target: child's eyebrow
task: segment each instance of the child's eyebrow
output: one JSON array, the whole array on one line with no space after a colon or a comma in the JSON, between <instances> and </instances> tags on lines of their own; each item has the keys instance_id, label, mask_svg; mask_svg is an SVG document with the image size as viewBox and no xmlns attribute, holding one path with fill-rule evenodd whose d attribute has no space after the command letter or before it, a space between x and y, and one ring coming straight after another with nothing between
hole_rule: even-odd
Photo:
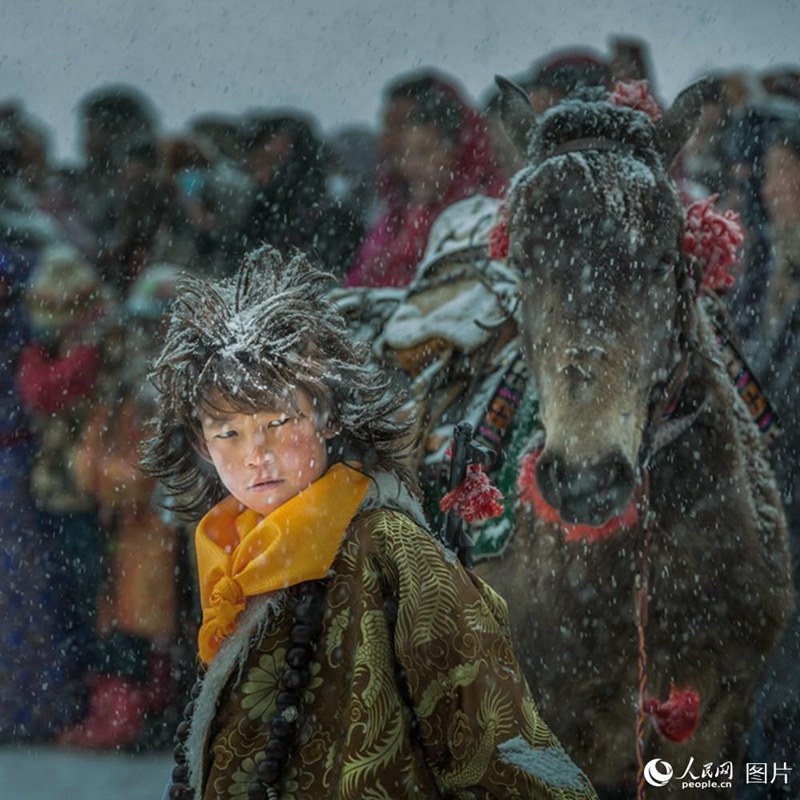
<instances>
[{"instance_id":1,"label":"child's eyebrow","mask_svg":"<svg viewBox=\"0 0 800 800\"><path fill-rule=\"evenodd\" d=\"M206 414L205 419L206 424L211 427L220 427L232 420L232 417L226 416Z\"/></svg>"}]
</instances>

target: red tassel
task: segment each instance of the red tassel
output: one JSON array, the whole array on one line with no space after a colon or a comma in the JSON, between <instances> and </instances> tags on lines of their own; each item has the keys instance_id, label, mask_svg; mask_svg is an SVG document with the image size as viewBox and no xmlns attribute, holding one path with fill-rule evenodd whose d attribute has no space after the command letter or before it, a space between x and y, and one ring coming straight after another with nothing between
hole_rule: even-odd
<instances>
[{"instance_id":1,"label":"red tassel","mask_svg":"<svg viewBox=\"0 0 800 800\"><path fill-rule=\"evenodd\" d=\"M521 461L521 467L518 479L518 489L520 501L532 509L537 517L548 523L559 524L567 542L584 541L592 543L606 539L621 529L633 527L638 521L637 499L640 497L641 485L631 501L621 514L608 520L604 525L598 527L582 524L567 523L561 520L558 510L548 503L540 492L535 475L536 464L543 451L539 449L525 455Z\"/></svg>"},{"instance_id":2,"label":"red tassel","mask_svg":"<svg viewBox=\"0 0 800 800\"><path fill-rule=\"evenodd\" d=\"M478 464L470 464L467 468L467 472L464 481L454 489L448 492L440 501L440 509L444 512L452 512L468 523L484 521L502 515L504 510L501 504L503 497L498 488L494 485L489 477Z\"/></svg>"},{"instance_id":3,"label":"red tassel","mask_svg":"<svg viewBox=\"0 0 800 800\"><path fill-rule=\"evenodd\" d=\"M610 102L615 105L632 108L647 114L652 122L656 122L662 117L662 111L650 92L649 82L644 80L625 82L616 82L610 96Z\"/></svg>"},{"instance_id":4,"label":"red tassel","mask_svg":"<svg viewBox=\"0 0 800 800\"><path fill-rule=\"evenodd\" d=\"M721 213L713 207L720 194L715 194L708 198L694 203L687 210L686 226L682 240L682 249L688 254L698 259L703 268L702 286L718 291L728 290L735 283L735 277L728 269L737 264L737 251L745 239L739 214L729 210Z\"/></svg>"},{"instance_id":5,"label":"red tassel","mask_svg":"<svg viewBox=\"0 0 800 800\"><path fill-rule=\"evenodd\" d=\"M678 688L672 684L668 700L662 701L654 699L647 699L643 707L646 714L653 716L656 729L665 738L674 742L680 742L684 741L693 735L697 728L699 720L699 695L696 690L689 688Z\"/></svg>"}]
</instances>

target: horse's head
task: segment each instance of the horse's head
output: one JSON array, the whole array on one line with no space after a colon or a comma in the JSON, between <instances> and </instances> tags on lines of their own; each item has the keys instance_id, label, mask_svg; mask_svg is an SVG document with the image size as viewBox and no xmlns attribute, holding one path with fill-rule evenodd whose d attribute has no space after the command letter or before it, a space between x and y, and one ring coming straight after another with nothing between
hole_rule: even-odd
<instances>
[{"instance_id":1,"label":"horse's head","mask_svg":"<svg viewBox=\"0 0 800 800\"><path fill-rule=\"evenodd\" d=\"M538 391L546 444L536 466L536 478L543 496L567 521L599 526L628 505L636 484L645 432L653 416L661 413L664 390L682 363L684 338L691 324L694 293L688 262L680 245L685 216L676 188L667 171L673 158L691 134L700 108L700 85L688 88L657 123L640 111L610 103L605 92L565 101L537 118L521 89L500 78L503 120L510 137L525 154L529 165L516 176L508 197L509 262L521 276L524 340L530 371Z\"/></svg>"}]
</instances>

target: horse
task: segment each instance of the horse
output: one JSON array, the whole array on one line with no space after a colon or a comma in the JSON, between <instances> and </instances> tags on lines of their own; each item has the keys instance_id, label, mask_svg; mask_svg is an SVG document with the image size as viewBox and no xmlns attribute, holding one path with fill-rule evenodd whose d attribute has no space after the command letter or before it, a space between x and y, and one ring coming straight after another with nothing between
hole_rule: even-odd
<instances>
[{"instance_id":1,"label":"horse","mask_svg":"<svg viewBox=\"0 0 800 800\"><path fill-rule=\"evenodd\" d=\"M739 767L765 662L786 624L793 601L785 520L762 438L721 359L710 294L701 292L697 260L682 248L687 217L669 166L696 126L704 86L700 81L682 92L664 114L612 101L604 89L588 90L536 115L522 89L500 77L502 123L527 164L514 178L504 204L508 263L520 276L521 339L532 387L538 395L541 430L522 469L515 532L502 558L479 564L475 570L506 598L518 654L546 721L602 794L629 797L649 784L664 798L702 787L703 797L733 797L731 771Z\"/></svg>"}]
</instances>

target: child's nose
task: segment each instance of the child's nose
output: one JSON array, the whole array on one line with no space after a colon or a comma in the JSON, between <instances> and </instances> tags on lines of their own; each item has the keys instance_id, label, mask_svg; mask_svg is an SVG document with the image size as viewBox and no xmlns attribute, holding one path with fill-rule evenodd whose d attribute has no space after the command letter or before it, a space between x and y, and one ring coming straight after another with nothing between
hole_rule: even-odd
<instances>
[{"instance_id":1,"label":"child's nose","mask_svg":"<svg viewBox=\"0 0 800 800\"><path fill-rule=\"evenodd\" d=\"M258 466L273 459L274 455L272 448L268 446L268 444L263 437L258 437L253 443L248 454L247 459L248 466Z\"/></svg>"}]
</instances>

